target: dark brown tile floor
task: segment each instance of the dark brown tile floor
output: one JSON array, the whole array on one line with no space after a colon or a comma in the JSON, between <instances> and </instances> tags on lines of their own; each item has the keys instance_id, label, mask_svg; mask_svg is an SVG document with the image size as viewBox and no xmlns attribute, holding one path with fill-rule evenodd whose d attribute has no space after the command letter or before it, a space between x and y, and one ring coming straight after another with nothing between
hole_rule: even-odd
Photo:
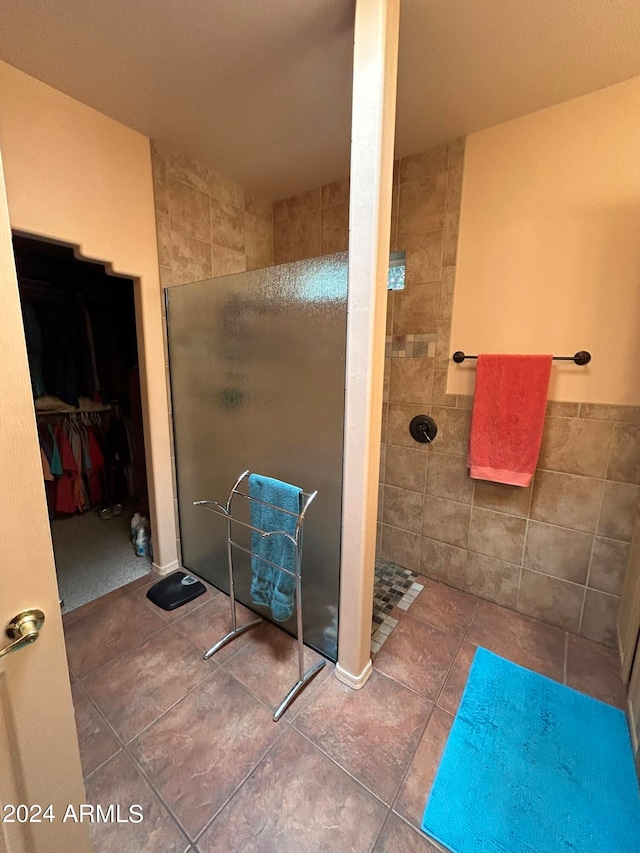
<instances>
[{"instance_id":1,"label":"dark brown tile floor","mask_svg":"<svg viewBox=\"0 0 640 853\"><path fill-rule=\"evenodd\" d=\"M149 576L69 614L64 620L77 724L88 802L143 806L142 823L92 824L95 853L225 853L255 851L278 853L359 853L433 853L442 849L419 831L422 814L477 645L620 707L625 700L615 651L421 577L424 588L408 612L395 609L398 625L375 658L373 674L363 691L352 691L333 678L333 667L328 664L276 725L271 714L297 677L296 643L279 629L265 624L249 632L210 661L202 661L202 652L229 629L228 597L214 590L171 614L159 610L146 599L146 588L157 578ZM319 657L307 649L307 667ZM252 615L242 608L241 622Z\"/></svg>"}]
</instances>

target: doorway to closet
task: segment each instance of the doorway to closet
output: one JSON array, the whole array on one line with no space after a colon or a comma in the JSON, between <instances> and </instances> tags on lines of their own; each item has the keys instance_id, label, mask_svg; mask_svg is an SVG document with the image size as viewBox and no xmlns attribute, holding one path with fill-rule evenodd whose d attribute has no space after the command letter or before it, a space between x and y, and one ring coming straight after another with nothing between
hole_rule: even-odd
<instances>
[{"instance_id":1,"label":"doorway to closet","mask_svg":"<svg viewBox=\"0 0 640 853\"><path fill-rule=\"evenodd\" d=\"M150 572L152 548L148 520L149 516L133 280L109 274L102 264L76 259L73 248L19 235L12 236L25 334L62 613L67 613ZM132 536L132 518L143 532Z\"/></svg>"}]
</instances>

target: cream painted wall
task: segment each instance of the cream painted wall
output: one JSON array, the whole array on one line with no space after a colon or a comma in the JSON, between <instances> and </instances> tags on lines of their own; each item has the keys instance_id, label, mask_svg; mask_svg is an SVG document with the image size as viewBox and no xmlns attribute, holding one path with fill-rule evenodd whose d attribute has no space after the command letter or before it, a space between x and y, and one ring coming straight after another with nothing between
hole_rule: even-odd
<instances>
[{"instance_id":1,"label":"cream painted wall","mask_svg":"<svg viewBox=\"0 0 640 853\"><path fill-rule=\"evenodd\" d=\"M173 512L168 407L164 367L162 318L151 165L150 144L147 138L0 61L0 146L4 161L10 219L13 230L76 246L81 257L108 263L113 271L136 279L136 301L148 473L156 568L165 572L178 566Z\"/></svg>"},{"instance_id":2,"label":"cream painted wall","mask_svg":"<svg viewBox=\"0 0 640 853\"><path fill-rule=\"evenodd\" d=\"M588 368L555 362L549 396L555 400L640 405L640 173L640 77L467 137L454 309L450 351L572 354L586 348L593 356ZM474 361L449 368L448 392L471 394L475 375Z\"/></svg>"}]
</instances>

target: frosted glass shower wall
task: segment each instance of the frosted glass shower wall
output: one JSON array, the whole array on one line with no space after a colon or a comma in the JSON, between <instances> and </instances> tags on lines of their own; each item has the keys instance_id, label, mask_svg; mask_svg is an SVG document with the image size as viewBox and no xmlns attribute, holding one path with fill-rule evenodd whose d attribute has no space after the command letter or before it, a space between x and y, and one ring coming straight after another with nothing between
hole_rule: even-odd
<instances>
[{"instance_id":1,"label":"frosted glass shower wall","mask_svg":"<svg viewBox=\"0 0 640 853\"><path fill-rule=\"evenodd\" d=\"M228 592L225 519L192 504L196 499L223 502L237 477L246 469L293 483L308 492L319 490L305 521L302 573L303 583L304 641L334 660L337 656L346 332L347 254L338 254L174 287L166 291L168 334L183 566L218 587ZM235 561L235 589L238 600L270 620L270 612L250 602L251 560L238 549ZM233 538L249 548L249 534L236 524ZM295 616L281 627L295 635Z\"/></svg>"}]
</instances>

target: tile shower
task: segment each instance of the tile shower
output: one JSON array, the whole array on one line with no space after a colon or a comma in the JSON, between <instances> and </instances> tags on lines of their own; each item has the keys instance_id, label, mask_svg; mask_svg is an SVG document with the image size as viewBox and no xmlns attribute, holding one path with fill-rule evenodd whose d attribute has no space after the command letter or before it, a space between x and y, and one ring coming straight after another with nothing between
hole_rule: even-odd
<instances>
[{"instance_id":1,"label":"tile shower","mask_svg":"<svg viewBox=\"0 0 640 853\"><path fill-rule=\"evenodd\" d=\"M395 162L390 251L406 250L406 289L389 293L378 524L378 558L607 645L614 645L616 614L640 490L640 407L556 401L549 402L539 465L532 487L527 489L471 480L465 465L472 398L446 394L457 249L464 152L464 139ZM348 240L348 180L344 180L274 203L274 258L277 263L346 248ZM430 414L438 422L439 434L432 446L419 445L409 436L408 423L420 413Z\"/></svg>"},{"instance_id":2,"label":"tile shower","mask_svg":"<svg viewBox=\"0 0 640 853\"><path fill-rule=\"evenodd\" d=\"M378 526L378 558L610 646L615 642L615 620L635 513L640 499L640 407L556 401L549 402L539 467L531 488L526 489L470 480L465 463L472 398L446 394L465 140L460 139L395 163L390 251L406 250L406 289L389 293ZM270 209L218 175L156 146L153 153L163 284L262 265L292 261L348 249L348 177L277 202ZM194 236L195 199L186 201L171 182L184 183L209 196L211 233ZM414 443L407 430L412 416L427 413L438 423L438 438L428 447ZM240 218L223 223L227 204L239 209L244 205L244 253L240 244Z\"/></svg>"}]
</instances>

